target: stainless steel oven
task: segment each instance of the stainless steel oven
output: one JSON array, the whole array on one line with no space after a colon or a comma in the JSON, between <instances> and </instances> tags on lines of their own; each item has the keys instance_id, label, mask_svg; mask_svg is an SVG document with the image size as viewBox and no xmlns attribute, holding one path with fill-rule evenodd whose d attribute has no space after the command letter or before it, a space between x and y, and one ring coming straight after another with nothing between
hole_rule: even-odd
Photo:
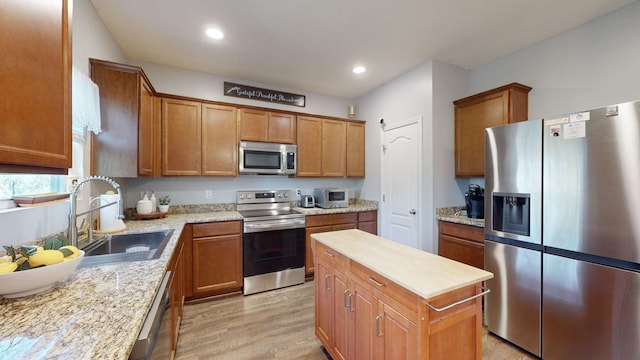
<instances>
[{"instance_id":1,"label":"stainless steel oven","mask_svg":"<svg viewBox=\"0 0 640 360\"><path fill-rule=\"evenodd\" d=\"M289 190L270 190L268 191L238 191L237 196L237 204L238 210L243 217L243 293L246 295L288 286L305 283L305 216L292 211L290 206L291 198Z\"/></svg>"}]
</instances>

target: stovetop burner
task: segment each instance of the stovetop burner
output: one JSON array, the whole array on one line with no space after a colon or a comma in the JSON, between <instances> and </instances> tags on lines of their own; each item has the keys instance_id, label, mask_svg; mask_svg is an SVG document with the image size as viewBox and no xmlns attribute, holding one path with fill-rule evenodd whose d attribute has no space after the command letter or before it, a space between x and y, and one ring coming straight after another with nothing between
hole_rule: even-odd
<instances>
[{"instance_id":1,"label":"stovetop burner","mask_svg":"<svg viewBox=\"0 0 640 360\"><path fill-rule=\"evenodd\" d=\"M291 191L287 190L271 190L267 191L261 190L255 191L237 191L237 210L243 217L245 221L277 220L290 219L296 219L305 218L304 214L297 213L291 210L290 204L292 200Z\"/></svg>"}]
</instances>

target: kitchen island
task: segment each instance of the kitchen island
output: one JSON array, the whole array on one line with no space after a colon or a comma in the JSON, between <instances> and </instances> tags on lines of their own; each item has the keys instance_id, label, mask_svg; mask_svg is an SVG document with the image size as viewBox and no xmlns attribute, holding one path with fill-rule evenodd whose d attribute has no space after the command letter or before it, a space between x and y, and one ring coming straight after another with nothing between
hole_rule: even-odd
<instances>
[{"instance_id":1,"label":"kitchen island","mask_svg":"<svg viewBox=\"0 0 640 360\"><path fill-rule=\"evenodd\" d=\"M343 230L312 235L316 273L316 335L333 358L357 359L374 357L402 359L482 358L482 282L494 276L489 272L400 244L359 230Z\"/></svg>"},{"instance_id":2,"label":"kitchen island","mask_svg":"<svg viewBox=\"0 0 640 360\"><path fill-rule=\"evenodd\" d=\"M0 359L42 359L46 358L67 359L127 359L137 338L179 239L185 224L218 221L241 220L240 214L234 211L187 214L171 214L162 220L126 221L127 229L122 233L174 229L173 235L159 259L80 268L53 288L39 294L15 299L0 298Z\"/></svg>"}]
</instances>

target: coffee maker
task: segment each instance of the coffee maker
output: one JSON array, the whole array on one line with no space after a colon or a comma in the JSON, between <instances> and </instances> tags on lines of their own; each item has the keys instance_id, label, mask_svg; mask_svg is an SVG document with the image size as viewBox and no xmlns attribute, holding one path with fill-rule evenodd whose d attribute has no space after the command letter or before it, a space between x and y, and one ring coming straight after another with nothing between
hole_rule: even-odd
<instances>
[{"instance_id":1,"label":"coffee maker","mask_svg":"<svg viewBox=\"0 0 640 360\"><path fill-rule=\"evenodd\" d=\"M465 197L467 214L468 218L484 219L484 189L478 185L474 184L469 184L469 190L465 193Z\"/></svg>"}]
</instances>

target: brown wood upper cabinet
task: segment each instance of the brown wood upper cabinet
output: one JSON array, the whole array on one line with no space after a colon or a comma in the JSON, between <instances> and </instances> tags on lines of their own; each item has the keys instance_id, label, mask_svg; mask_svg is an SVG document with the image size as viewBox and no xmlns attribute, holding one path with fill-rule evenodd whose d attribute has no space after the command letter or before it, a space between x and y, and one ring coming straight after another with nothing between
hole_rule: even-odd
<instances>
[{"instance_id":1,"label":"brown wood upper cabinet","mask_svg":"<svg viewBox=\"0 0 640 360\"><path fill-rule=\"evenodd\" d=\"M240 140L279 143L285 143L294 144L296 140L296 115L285 113L270 112L262 110L241 108L238 113L240 132Z\"/></svg>"},{"instance_id":2,"label":"brown wood upper cabinet","mask_svg":"<svg viewBox=\"0 0 640 360\"><path fill-rule=\"evenodd\" d=\"M116 177L160 176L160 123L155 101L155 92L149 80L142 69L138 67L94 59L90 59L91 73L91 78L99 87L102 130L100 134L94 135L92 139L92 149L91 174Z\"/></svg>"},{"instance_id":3,"label":"brown wood upper cabinet","mask_svg":"<svg viewBox=\"0 0 640 360\"><path fill-rule=\"evenodd\" d=\"M2 17L0 24L0 47L2 54L0 69L0 117L0 172L23 172L61 174L66 174L72 163L71 138L71 52L70 23L72 9L67 0L25 0L23 1L0 1L0 13Z\"/></svg>"},{"instance_id":4,"label":"brown wood upper cabinet","mask_svg":"<svg viewBox=\"0 0 640 360\"><path fill-rule=\"evenodd\" d=\"M237 176L237 158L238 154L236 108L232 107L172 98L162 98L162 175L169 176Z\"/></svg>"},{"instance_id":5,"label":"brown wood upper cabinet","mask_svg":"<svg viewBox=\"0 0 640 360\"><path fill-rule=\"evenodd\" d=\"M454 101L455 113L455 175L459 177L484 177L485 138L484 129L490 127L528 120L528 92L533 88L517 83L512 83L507 85Z\"/></svg>"},{"instance_id":6,"label":"brown wood upper cabinet","mask_svg":"<svg viewBox=\"0 0 640 360\"><path fill-rule=\"evenodd\" d=\"M305 116L298 116L297 134L298 156L298 167L297 176L302 177L364 177L364 123Z\"/></svg>"}]
</instances>

